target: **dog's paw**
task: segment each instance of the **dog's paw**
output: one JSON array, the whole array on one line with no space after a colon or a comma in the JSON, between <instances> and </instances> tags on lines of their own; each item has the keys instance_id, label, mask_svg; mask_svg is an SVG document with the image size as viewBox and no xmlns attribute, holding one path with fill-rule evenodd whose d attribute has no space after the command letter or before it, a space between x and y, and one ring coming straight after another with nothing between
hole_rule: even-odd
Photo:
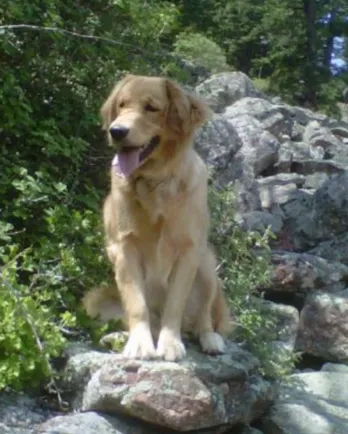
<instances>
[{"instance_id":1,"label":"dog's paw","mask_svg":"<svg viewBox=\"0 0 348 434\"><path fill-rule=\"evenodd\" d=\"M160 333L157 346L157 356L167 361L177 361L182 359L186 354L185 345L182 343L180 335L177 335L170 331L166 330L162 330Z\"/></svg>"},{"instance_id":2,"label":"dog's paw","mask_svg":"<svg viewBox=\"0 0 348 434\"><path fill-rule=\"evenodd\" d=\"M217 333L211 332L207 332L209 333L204 333L200 335L200 343L203 351L209 354L220 354L224 353L225 346L223 338Z\"/></svg>"},{"instance_id":3,"label":"dog's paw","mask_svg":"<svg viewBox=\"0 0 348 434\"><path fill-rule=\"evenodd\" d=\"M156 357L156 352L150 330L148 326L144 324L138 324L130 333L129 338L127 343L123 351L123 356L127 358L136 359L151 359Z\"/></svg>"}]
</instances>

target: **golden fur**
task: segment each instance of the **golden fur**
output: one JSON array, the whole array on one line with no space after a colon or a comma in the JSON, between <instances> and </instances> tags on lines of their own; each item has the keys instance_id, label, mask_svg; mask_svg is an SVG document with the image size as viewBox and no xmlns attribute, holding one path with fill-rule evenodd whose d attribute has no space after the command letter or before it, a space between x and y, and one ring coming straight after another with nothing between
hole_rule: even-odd
<instances>
[{"instance_id":1,"label":"golden fur","mask_svg":"<svg viewBox=\"0 0 348 434\"><path fill-rule=\"evenodd\" d=\"M210 117L210 111L202 101L183 90L175 83L165 78L128 75L116 85L101 109L104 129L108 131L109 142L119 150L123 147L134 149L149 143L155 137L159 139L159 144L143 163L128 176L122 176L113 167L111 171L111 191L104 204L104 218L107 254L115 270L115 277L130 333L123 355L132 358L148 358L159 357L168 360L179 360L186 354L181 338L181 331L193 332L199 339L203 351L214 354L224 352L224 342L221 334L227 331L230 325L230 316L216 271L215 255L208 245L209 213L207 202L207 168L192 146L192 134ZM93 316L99 314L106 319L112 316L112 306L117 306L109 300L113 290L109 288L88 293L84 300L85 309ZM127 137L119 141L112 138L111 131L115 126L127 127Z\"/></svg>"}]
</instances>

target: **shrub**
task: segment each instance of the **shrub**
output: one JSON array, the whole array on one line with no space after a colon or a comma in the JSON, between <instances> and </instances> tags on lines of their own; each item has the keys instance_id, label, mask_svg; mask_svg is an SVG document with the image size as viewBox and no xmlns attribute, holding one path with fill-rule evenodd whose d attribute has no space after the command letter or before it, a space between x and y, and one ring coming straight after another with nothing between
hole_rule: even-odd
<instances>
[{"instance_id":1,"label":"shrub","mask_svg":"<svg viewBox=\"0 0 348 434\"><path fill-rule=\"evenodd\" d=\"M271 274L270 251L269 242L273 235L269 229L262 234L257 232L245 232L237 225L234 219L234 193L232 188L217 189L216 187L210 187L209 197L212 221L211 240L216 249L220 261L219 272L224 284L224 288L227 294L236 325L234 333L234 337L237 341L245 343L250 350L261 360L261 373L273 377L280 377L290 372L294 366L295 356L290 352L285 352L280 355L278 350L272 348L271 341L276 338L276 321L271 312L266 310L258 300L259 293L258 288L265 288L269 282Z\"/></svg>"},{"instance_id":2,"label":"shrub","mask_svg":"<svg viewBox=\"0 0 348 434\"><path fill-rule=\"evenodd\" d=\"M271 88L270 87L270 81L269 79L259 78L254 78L253 81L254 84L257 89L262 92L266 93L270 92Z\"/></svg>"},{"instance_id":3,"label":"shrub","mask_svg":"<svg viewBox=\"0 0 348 434\"><path fill-rule=\"evenodd\" d=\"M48 194L46 207L39 221L40 229L33 234L30 246L22 250L21 238L30 238L25 229L17 230L8 222L0 221L0 262L2 263L0 281L0 389L8 386L16 388L40 385L45 378L54 378L55 373L51 366L51 359L59 355L68 339L82 339L95 324L87 318L78 305L83 289L108 279L108 264L104 258L102 233L99 212L84 211L48 203L51 198ZM14 215L25 216L27 211L21 202L28 199L30 189L26 189L24 195L14 202L12 209ZM15 180L18 188L22 188L28 180L25 176L23 181ZM44 186L32 179L34 186L41 190ZM68 199L67 193L60 195L64 201ZM35 196L30 199L35 203Z\"/></svg>"},{"instance_id":4,"label":"shrub","mask_svg":"<svg viewBox=\"0 0 348 434\"><path fill-rule=\"evenodd\" d=\"M192 33L182 32L176 37L174 53L195 64L204 67L213 73L216 73L226 71L230 69L227 63L226 57L222 49L212 40L200 33Z\"/></svg>"},{"instance_id":5,"label":"shrub","mask_svg":"<svg viewBox=\"0 0 348 434\"><path fill-rule=\"evenodd\" d=\"M104 254L100 210L108 181L107 172L111 156L100 130L99 107L116 79L131 69L135 73L151 74L160 70L163 59L158 54L161 48L160 38L171 32L177 17L176 7L172 3L151 1L145 3L139 0L96 1L76 8L76 3L50 0L17 1L15 5L9 0L4 0L0 7L0 24L21 24L63 29L56 31L39 28L1 29L0 40L1 60L0 115L1 119L0 182L1 201L0 244L0 389L6 386L20 388L39 384L55 374L49 361L59 354L67 339L82 339L86 336L98 337L100 331L82 312L79 303L83 291L108 280L110 269ZM76 34L91 35L82 38Z\"/></svg>"}]
</instances>

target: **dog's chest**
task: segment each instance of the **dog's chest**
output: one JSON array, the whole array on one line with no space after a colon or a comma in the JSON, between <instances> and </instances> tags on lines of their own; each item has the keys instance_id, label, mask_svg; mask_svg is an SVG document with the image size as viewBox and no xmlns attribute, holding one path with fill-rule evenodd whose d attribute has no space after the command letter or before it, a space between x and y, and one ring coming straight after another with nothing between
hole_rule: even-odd
<instances>
[{"instance_id":1,"label":"dog's chest","mask_svg":"<svg viewBox=\"0 0 348 434\"><path fill-rule=\"evenodd\" d=\"M189 234L186 226L178 223L180 219L178 218L184 204L185 194L185 190L181 184L168 180L165 182L153 185L149 182L138 182L136 188L137 201L142 211L138 216L138 227L137 236L141 253L144 276L146 282L146 286L158 292L159 289L164 289L168 286L168 282L178 259L184 252L190 244Z\"/></svg>"},{"instance_id":2,"label":"dog's chest","mask_svg":"<svg viewBox=\"0 0 348 434\"><path fill-rule=\"evenodd\" d=\"M146 212L150 220L153 224L162 218L170 218L183 203L185 196L185 186L180 182L178 182L173 179L168 179L162 182L153 182L140 179L136 185L136 193L138 201Z\"/></svg>"},{"instance_id":3,"label":"dog's chest","mask_svg":"<svg viewBox=\"0 0 348 434\"><path fill-rule=\"evenodd\" d=\"M189 243L189 241L184 233L179 233L169 226L162 220L160 220L153 232L151 239L149 239L147 243L142 243L142 260L145 279L150 286L167 286L169 278L178 259L183 253Z\"/></svg>"}]
</instances>

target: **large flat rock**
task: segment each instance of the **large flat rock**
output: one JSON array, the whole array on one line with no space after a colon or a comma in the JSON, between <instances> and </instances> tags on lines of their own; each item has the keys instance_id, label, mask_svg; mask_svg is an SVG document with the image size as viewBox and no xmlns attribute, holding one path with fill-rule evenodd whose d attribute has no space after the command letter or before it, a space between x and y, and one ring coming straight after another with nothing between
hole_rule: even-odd
<instances>
[{"instance_id":1,"label":"large flat rock","mask_svg":"<svg viewBox=\"0 0 348 434\"><path fill-rule=\"evenodd\" d=\"M246 424L263 414L270 404L274 396L274 389L270 382L262 378L258 371L259 362L256 358L236 344L229 342L225 355L209 356L202 353L194 345L189 345L187 357L179 363L156 361L138 361L126 359L117 354L100 354L96 352L86 352L74 355L68 362L65 374L65 387L75 395L75 407L84 411L98 411L114 415L123 414L162 428L184 431L240 424Z\"/></svg>"}]
</instances>

